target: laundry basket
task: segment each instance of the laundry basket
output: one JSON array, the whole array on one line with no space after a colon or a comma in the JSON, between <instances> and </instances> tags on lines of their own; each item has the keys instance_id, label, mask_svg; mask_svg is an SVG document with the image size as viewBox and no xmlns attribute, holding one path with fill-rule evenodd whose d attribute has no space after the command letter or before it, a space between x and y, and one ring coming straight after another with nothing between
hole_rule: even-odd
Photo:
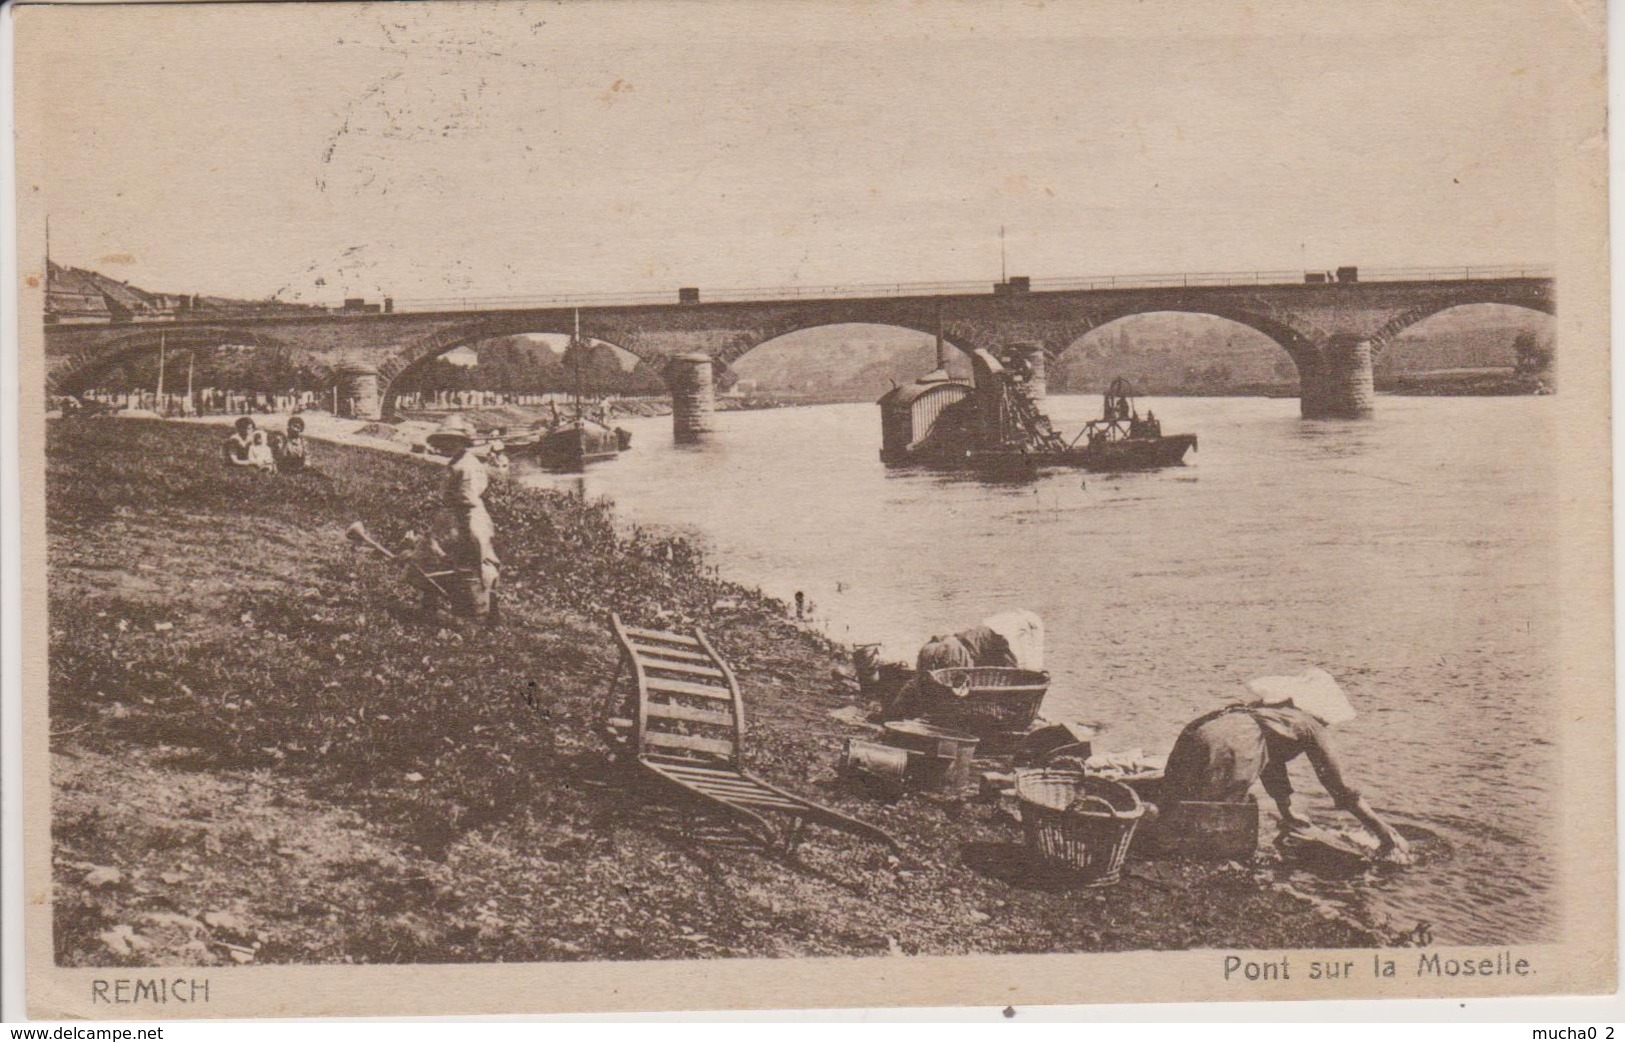
<instances>
[{"instance_id":1,"label":"laundry basket","mask_svg":"<svg viewBox=\"0 0 1625 1042\"><path fill-rule=\"evenodd\" d=\"M1051 676L1046 672L1006 667L955 667L927 671L921 679L921 691L929 699L927 716L934 723L979 735L995 732L1024 731L1034 722L1047 691Z\"/></svg>"},{"instance_id":2,"label":"laundry basket","mask_svg":"<svg viewBox=\"0 0 1625 1042\"><path fill-rule=\"evenodd\" d=\"M1015 787L1028 846L1049 862L1076 872L1082 886L1110 886L1118 882L1125 857L1145 807L1134 790L1123 784L1068 771L1039 768L1017 770ZM1075 809L1080 797L1094 797Z\"/></svg>"}]
</instances>

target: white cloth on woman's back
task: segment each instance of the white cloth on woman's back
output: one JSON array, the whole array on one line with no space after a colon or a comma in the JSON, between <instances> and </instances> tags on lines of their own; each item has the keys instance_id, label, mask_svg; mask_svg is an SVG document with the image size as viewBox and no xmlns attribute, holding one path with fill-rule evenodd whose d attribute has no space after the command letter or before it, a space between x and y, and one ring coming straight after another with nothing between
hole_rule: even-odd
<instances>
[{"instance_id":1,"label":"white cloth on woman's back","mask_svg":"<svg viewBox=\"0 0 1625 1042\"><path fill-rule=\"evenodd\" d=\"M1336 680L1323 669L1312 667L1296 675L1263 677L1248 682L1247 688L1266 705L1289 704L1307 713L1325 726L1346 722L1355 718L1357 714Z\"/></svg>"},{"instance_id":2,"label":"white cloth on woman's back","mask_svg":"<svg viewBox=\"0 0 1625 1042\"><path fill-rule=\"evenodd\" d=\"M1005 639L1019 668L1042 671L1044 667L1044 625L1041 619L1035 612L1028 610L1011 610L992 615L984 619L981 624Z\"/></svg>"}]
</instances>

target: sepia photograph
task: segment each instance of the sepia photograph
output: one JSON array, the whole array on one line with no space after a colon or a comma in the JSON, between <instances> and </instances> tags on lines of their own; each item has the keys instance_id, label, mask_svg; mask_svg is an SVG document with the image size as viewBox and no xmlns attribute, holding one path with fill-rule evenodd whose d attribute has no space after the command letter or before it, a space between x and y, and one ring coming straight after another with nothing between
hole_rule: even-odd
<instances>
[{"instance_id":1,"label":"sepia photograph","mask_svg":"<svg viewBox=\"0 0 1625 1042\"><path fill-rule=\"evenodd\" d=\"M164 1018L1590 994L1614 991L1616 847L1603 4L1250 2L485 2L15 5L28 990L34 1017Z\"/></svg>"}]
</instances>

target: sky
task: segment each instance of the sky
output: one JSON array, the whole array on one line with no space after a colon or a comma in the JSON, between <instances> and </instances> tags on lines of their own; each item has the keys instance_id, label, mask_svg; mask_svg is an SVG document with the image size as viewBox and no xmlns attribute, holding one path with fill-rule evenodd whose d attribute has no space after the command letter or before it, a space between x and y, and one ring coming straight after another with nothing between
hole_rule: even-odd
<instances>
[{"instance_id":1,"label":"sky","mask_svg":"<svg viewBox=\"0 0 1625 1042\"><path fill-rule=\"evenodd\" d=\"M1552 86L1558 77L1519 3L1429 4L1210 3L656 2L613 0L607 3L26 8L19 12L17 89L24 134L39 126L35 191L51 215L51 257L156 290L333 302L345 296L435 298L655 292L705 288L997 279L1004 249L1008 273L1034 276L1546 263L1554 254Z\"/></svg>"}]
</instances>

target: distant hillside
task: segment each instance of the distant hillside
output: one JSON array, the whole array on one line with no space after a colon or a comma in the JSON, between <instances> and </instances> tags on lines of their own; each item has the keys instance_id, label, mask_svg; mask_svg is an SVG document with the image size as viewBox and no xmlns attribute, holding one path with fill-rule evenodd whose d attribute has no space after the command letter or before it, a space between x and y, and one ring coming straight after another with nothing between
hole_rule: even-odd
<instances>
[{"instance_id":1,"label":"distant hillside","mask_svg":"<svg viewBox=\"0 0 1625 1042\"><path fill-rule=\"evenodd\" d=\"M732 366L742 389L763 393L800 396L830 400L874 400L896 384L907 383L935 367L934 338L914 331L873 325L837 325L793 333L749 352ZM961 376L969 376L969 361L955 349L950 351L950 371Z\"/></svg>"},{"instance_id":2,"label":"distant hillside","mask_svg":"<svg viewBox=\"0 0 1625 1042\"><path fill-rule=\"evenodd\" d=\"M302 313L323 309L271 299L257 301L192 294L155 292L139 288L92 270L75 268L48 262L45 308L46 322L129 321L139 319Z\"/></svg>"},{"instance_id":3,"label":"distant hillside","mask_svg":"<svg viewBox=\"0 0 1625 1042\"><path fill-rule=\"evenodd\" d=\"M1084 336L1049 367L1049 390L1059 393L1101 392L1117 377L1127 378L1141 393L1221 393L1242 387L1296 382L1296 370L1289 356L1269 338L1246 327L1210 316L1161 313L1124 319Z\"/></svg>"},{"instance_id":4,"label":"distant hillside","mask_svg":"<svg viewBox=\"0 0 1625 1042\"><path fill-rule=\"evenodd\" d=\"M1532 331L1541 347L1555 347L1555 322L1549 317L1511 306L1486 305L1476 308L1458 309L1435 316L1408 329L1390 344L1382 360L1382 368L1393 373L1421 373L1452 369L1512 367L1516 361L1513 343L1519 334Z\"/></svg>"}]
</instances>

